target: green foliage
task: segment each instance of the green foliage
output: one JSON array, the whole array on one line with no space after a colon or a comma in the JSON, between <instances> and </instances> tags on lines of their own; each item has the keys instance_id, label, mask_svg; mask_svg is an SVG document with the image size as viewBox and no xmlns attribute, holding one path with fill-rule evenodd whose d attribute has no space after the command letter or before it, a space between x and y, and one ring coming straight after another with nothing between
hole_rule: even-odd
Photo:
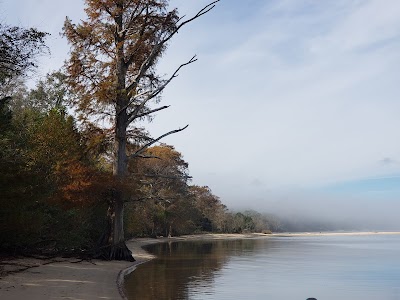
<instances>
[{"instance_id":1,"label":"green foliage","mask_svg":"<svg viewBox=\"0 0 400 300\"><path fill-rule=\"evenodd\" d=\"M88 174L97 172L91 166L90 158L85 155L85 148L81 143L82 139L80 134L75 127L74 120L63 111L55 108L44 113L33 108L25 108L18 116L14 116L6 102L2 100L0 108L0 117L2 129L0 133L0 190L2 197L0 197L0 225L2 229L0 233L0 244L3 249L41 249L50 248L54 251L59 250L83 248L89 248L99 236L99 226L103 219L99 215L104 215L105 207L101 205L101 198L93 200L88 195L99 196L93 190L101 190L95 183L91 184L96 178L103 186L102 177Z\"/></svg>"},{"instance_id":2,"label":"green foliage","mask_svg":"<svg viewBox=\"0 0 400 300\"><path fill-rule=\"evenodd\" d=\"M44 80L40 81L35 89L28 92L22 80L27 73L35 68L37 56L46 50L44 40L47 34L33 29L24 29L0 24L0 208L0 250L13 251L31 250L36 251L69 251L73 249L88 249L93 246L103 227L106 206L101 195L106 186L107 175L96 169L97 163L86 149L86 140L76 127L74 118L67 115L66 105L70 95L65 84L65 76L59 72L49 74Z\"/></svg>"},{"instance_id":3,"label":"green foliage","mask_svg":"<svg viewBox=\"0 0 400 300\"><path fill-rule=\"evenodd\" d=\"M117 121L124 121L124 139L128 146L122 149L122 154L135 153L143 144L152 145L146 131L135 126L136 121L150 115L152 111L148 105L152 99L157 103L160 94L168 82L155 74L157 61L166 48L167 41L175 34L178 19L176 11L167 12L167 1L155 2L145 9L135 10L136 5L148 5L140 2L130 2L125 12L133 16L139 11L139 18L122 18L124 22L131 19L129 26L138 26L142 29L140 38L124 33L124 40L115 42L115 28L103 21L104 4L97 1L87 1L89 22L76 26L66 20L65 33L72 45L71 59L67 65L68 76L60 72L51 73L33 89L28 91L23 82L24 76L36 66L36 57L45 51L44 40L47 34L33 29L23 29L0 24L0 250L19 251L29 249L33 251L74 251L92 249L108 223L105 217L109 202L117 201L110 196L110 191L118 190L119 203L125 202L125 231L128 236L160 236L190 234L196 232L249 232L273 229L272 223L264 216L254 212L230 213L208 187L190 186L188 164L174 147L166 145L155 146L140 154L151 159L135 160L128 166L130 176L112 178L111 152L115 150L116 132L112 126L102 128L91 122L101 114L109 118L111 126ZM78 129L74 117L68 115L67 105L72 102L80 104L76 107L81 114L82 127ZM119 49L127 51L120 57L114 57L114 64L106 57ZM119 7L111 12L118 24L120 18ZM126 68L115 68L125 58ZM159 33L164 33L167 39L158 42ZM155 5L154 15L148 8Z\"/></svg>"},{"instance_id":4,"label":"green foliage","mask_svg":"<svg viewBox=\"0 0 400 300\"><path fill-rule=\"evenodd\" d=\"M3 246L9 243L16 244L15 239L30 241L31 234L37 230L40 219L36 218L33 208L37 203L38 199L37 195L42 186L42 182L38 180L40 174L33 171L26 156L27 152L26 143L27 132L26 127L21 127L15 122L13 122L11 111L6 109L3 101L1 119L7 121L2 124L3 129L0 133L0 140L1 144L0 153L0 191L2 196L0 200L2 209L0 212L0 225L2 229L0 241Z\"/></svg>"},{"instance_id":5,"label":"green foliage","mask_svg":"<svg viewBox=\"0 0 400 300\"><path fill-rule=\"evenodd\" d=\"M48 74L44 80L40 80L37 84L36 88L30 91L26 100L26 105L37 110L42 112L46 112L52 109L65 110L66 105L68 104L69 92L68 87L65 82L66 80L66 75L59 71Z\"/></svg>"},{"instance_id":6,"label":"green foliage","mask_svg":"<svg viewBox=\"0 0 400 300\"><path fill-rule=\"evenodd\" d=\"M0 244L3 249L34 249L42 251L68 251L92 248L105 226L106 192L112 187L119 186L124 192L127 207L125 216L126 232L127 236L160 236L190 234L196 232L261 232L269 229L268 220L260 214L251 211L233 214L228 212L226 208L208 187L189 186L188 164L183 159L182 155L171 146L163 145L148 149L146 155L158 157L137 161L130 165L130 171L134 176L121 183L114 183L108 168L99 168L99 161L107 154L99 148L94 151L89 137L83 135L86 131L80 132L76 127L74 119L66 113L64 108L55 106L42 106L34 104L20 107L9 105L10 99L0 101L0 144L0 186L1 196L0 225L2 229L0 236ZM38 102L47 99L36 96ZM19 114L13 114L12 107L17 110Z\"/></svg>"},{"instance_id":7,"label":"green foliage","mask_svg":"<svg viewBox=\"0 0 400 300\"><path fill-rule=\"evenodd\" d=\"M10 130L10 128L12 117L12 113L9 107L9 102L11 98L2 98L4 99L0 99L0 135L1 133L4 137L5 135L5 133Z\"/></svg>"}]
</instances>

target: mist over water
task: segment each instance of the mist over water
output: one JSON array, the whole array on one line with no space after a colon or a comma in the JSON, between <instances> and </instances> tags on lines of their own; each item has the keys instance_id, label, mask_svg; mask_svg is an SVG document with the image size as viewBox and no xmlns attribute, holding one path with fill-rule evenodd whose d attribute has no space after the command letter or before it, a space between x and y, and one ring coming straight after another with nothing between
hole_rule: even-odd
<instances>
[{"instance_id":1,"label":"mist over water","mask_svg":"<svg viewBox=\"0 0 400 300\"><path fill-rule=\"evenodd\" d=\"M263 213L275 215L282 220L293 220L299 223L306 224L318 223L327 225L330 229L347 230L378 231L376 230L400 231L400 218L398 218L398 211L400 211L400 204L396 195L388 195L384 193L380 193L360 195L349 195L337 193L311 192L301 190L288 192L266 193L265 196L259 195L244 201L235 201L232 207L235 210L254 210Z\"/></svg>"}]
</instances>

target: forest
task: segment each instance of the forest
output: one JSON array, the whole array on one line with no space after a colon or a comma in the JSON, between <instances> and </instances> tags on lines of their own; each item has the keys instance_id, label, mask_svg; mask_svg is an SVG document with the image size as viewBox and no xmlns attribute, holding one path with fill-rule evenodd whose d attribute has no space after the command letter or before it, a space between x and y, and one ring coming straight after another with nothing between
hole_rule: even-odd
<instances>
[{"instance_id":1,"label":"forest","mask_svg":"<svg viewBox=\"0 0 400 300\"><path fill-rule=\"evenodd\" d=\"M206 6L190 19L179 18L177 10L168 11L168 1L87 1L86 6L87 20L75 25L67 17L62 33L71 46L70 55L63 68L38 79L35 87L29 89L25 82L35 76L39 56L46 56L51 50L45 45L48 34L33 28L23 28L4 24L0 24L0 206L0 247L2 252L17 253L25 252L87 254L108 259L130 259L130 252L124 244L128 238L143 236L167 236L206 232L244 232L278 230L278 225L257 212L231 212L207 186L192 185L188 165L181 153L172 146L162 143L162 138L183 131L188 126L167 132L159 137L152 137L139 123L145 120L153 121L153 114L169 106L156 106L161 100L161 93L183 68L197 60L196 56L179 66L170 77L164 78L157 74L156 66L172 37L184 26L212 10L218 0Z\"/></svg>"},{"instance_id":2,"label":"forest","mask_svg":"<svg viewBox=\"0 0 400 300\"><path fill-rule=\"evenodd\" d=\"M37 78L35 72L40 57L48 55L51 50L45 45L48 34L33 28L23 28L0 23L0 251L8 253L61 253L75 255L85 254L106 259L131 260L132 256L125 244L126 239L146 236L155 237L210 232L226 233L283 231L296 229L296 225L286 223L275 216L251 211L231 212L208 187L195 185L189 171L189 164L174 146L163 143L163 138L187 130L187 126L169 131L159 137L152 137L143 125L147 121L158 122L153 113L164 111L168 106L160 106L162 92L184 68L197 61L196 56L178 66L174 73L166 77L157 74L157 64L165 52L170 41L183 27L211 11L218 1L201 8L195 16L179 17L177 9L169 10L168 1L86 0L87 20L75 24L67 17L62 32L70 47L70 53L63 67L48 74L43 78ZM32 88L27 88L27 81L36 78L36 85Z\"/></svg>"}]
</instances>

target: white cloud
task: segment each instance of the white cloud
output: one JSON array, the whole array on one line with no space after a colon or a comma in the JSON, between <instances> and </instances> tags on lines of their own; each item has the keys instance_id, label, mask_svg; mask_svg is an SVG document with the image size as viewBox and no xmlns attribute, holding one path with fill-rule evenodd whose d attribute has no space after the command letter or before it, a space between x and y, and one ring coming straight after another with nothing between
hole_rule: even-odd
<instances>
[{"instance_id":1,"label":"white cloud","mask_svg":"<svg viewBox=\"0 0 400 300\"><path fill-rule=\"evenodd\" d=\"M362 50L374 46L381 46L381 44L399 37L400 31L400 24L399 20L400 10L400 4L397 0L379 1L374 0L372 1L363 1L354 7L355 10L350 12L342 21L341 23L336 25L334 29L329 36L325 37L320 40L320 44L323 44L324 52L329 50L337 52Z\"/></svg>"},{"instance_id":2,"label":"white cloud","mask_svg":"<svg viewBox=\"0 0 400 300\"><path fill-rule=\"evenodd\" d=\"M238 36L233 44L234 32L243 32L243 23L232 23L223 26L231 30L219 37L232 47L225 48L205 58L200 55L200 66L196 66L196 70L165 94L167 100L172 95L184 101L177 104L182 119L187 118L193 125L190 131L191 138L174 137L173 142L178 144L186 156L190 155L190 162L197 178L207 182L206 169L213 168L222 177L211 186L227 198L231 197L231 186L246 182L244 174L253 174L271 186L311 186L333 181L377 175L386 172L376 162L384 156L399 157L400 144L394 137L400 124L397 114L400 108L397 100L399 89L395 80L400 75L396 66L399 59L399 41L395 34L400 23L400 13L396 2L389 2L383 7L379 1L339 1L334 4L318 3L318 7L310 7L315 1L284 1L272 7L265 7L270 11L259 11L258 19L250 21L251 30L248 36ZM214 34L222 34L209 29L210 39L215 40ZM242 197L252 192L243 186ZM212 50L212 45L203 40L208 47ZM371 18L372 11L378 14Z\"/></svg>"},{"instance_id":3,"label":"white cloud","mask_svg":"<svg viewBox=\"0 0 400 300\"><path fill-rule=\"evenodd\" d=\"M322 1L300 0L246 1L226 0L218 3L213 11L181 30L173 41L159 67L161 73L170 73L194 54L198 54L199 61L181 71L164 93L164 104L173 104L170 109L159 114L150 128L154 135L189 124L189 128L184 132L167 138L165 142L174 144L189 163L195 183L208 185L228 204L249 197L263 199L261 185L254 189L254 178L266 186L264 192L289 186L312 187L331 182L400 172L400 165L394 164L383 166L379 161L386 157L400 161L400 142L398 138L400 103L398 99L400 89L398 85L400 53L400 3L396 0L352 0ZM50 46L55 60L44 61L46 66L60 66L68 51L65 41L60 41L58 35L66 14L76 20L83 18L82 2L77 0L63 4L48 0L39 2L33 7L28 0L20 1L27 5L25 10L14 6L3 7L3 11L13 16L6 20L26 20L29 26L36 25L55 34ZM191 16L209 1L173 0L171 7L177 6L182 13Z\"/></svg>"}]
</instances>

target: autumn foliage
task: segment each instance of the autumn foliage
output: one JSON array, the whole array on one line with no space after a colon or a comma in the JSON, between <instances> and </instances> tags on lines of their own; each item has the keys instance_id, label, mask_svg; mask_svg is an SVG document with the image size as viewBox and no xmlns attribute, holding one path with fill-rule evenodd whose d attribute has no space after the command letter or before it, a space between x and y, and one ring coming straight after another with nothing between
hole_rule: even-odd
<instances>
[{"instance_id":1,"label":"autumn foliage","mask_svg":"<svg viewBox=\"0 0 400 300\"><path fill-rule=\"evenodd\" d=\"M145 129L138 125L138 121L152 118L154 113L165 109L169 106L153 107L161 101L160 95L182 68L196 61L196 56L176 67L175 71L166 78L156 73L157 64L171 40L183 26L209 12L218 1L213 2L199 10L191 19L180 18L176 9L169 9L167 0L85 0L87 19L75 25L67 17L62 30L70 45L70 56L66 62L64 70L50 74L38 82L36 88L28 89L24 84L24 76L36 65L35 57L45 50L44 39L47 33L0 25L0 157L0 250L19 251L87 253L107 259L133 259L124 239L137 236L167 236L203 232L229 232L255 229L252 216L230 213L208 187L192 185L187 163L180 152L172 146L159 143L162 138L184 130L187 126L167 132L157 138L151 137Z\"/></svg>"}]
</instances>

